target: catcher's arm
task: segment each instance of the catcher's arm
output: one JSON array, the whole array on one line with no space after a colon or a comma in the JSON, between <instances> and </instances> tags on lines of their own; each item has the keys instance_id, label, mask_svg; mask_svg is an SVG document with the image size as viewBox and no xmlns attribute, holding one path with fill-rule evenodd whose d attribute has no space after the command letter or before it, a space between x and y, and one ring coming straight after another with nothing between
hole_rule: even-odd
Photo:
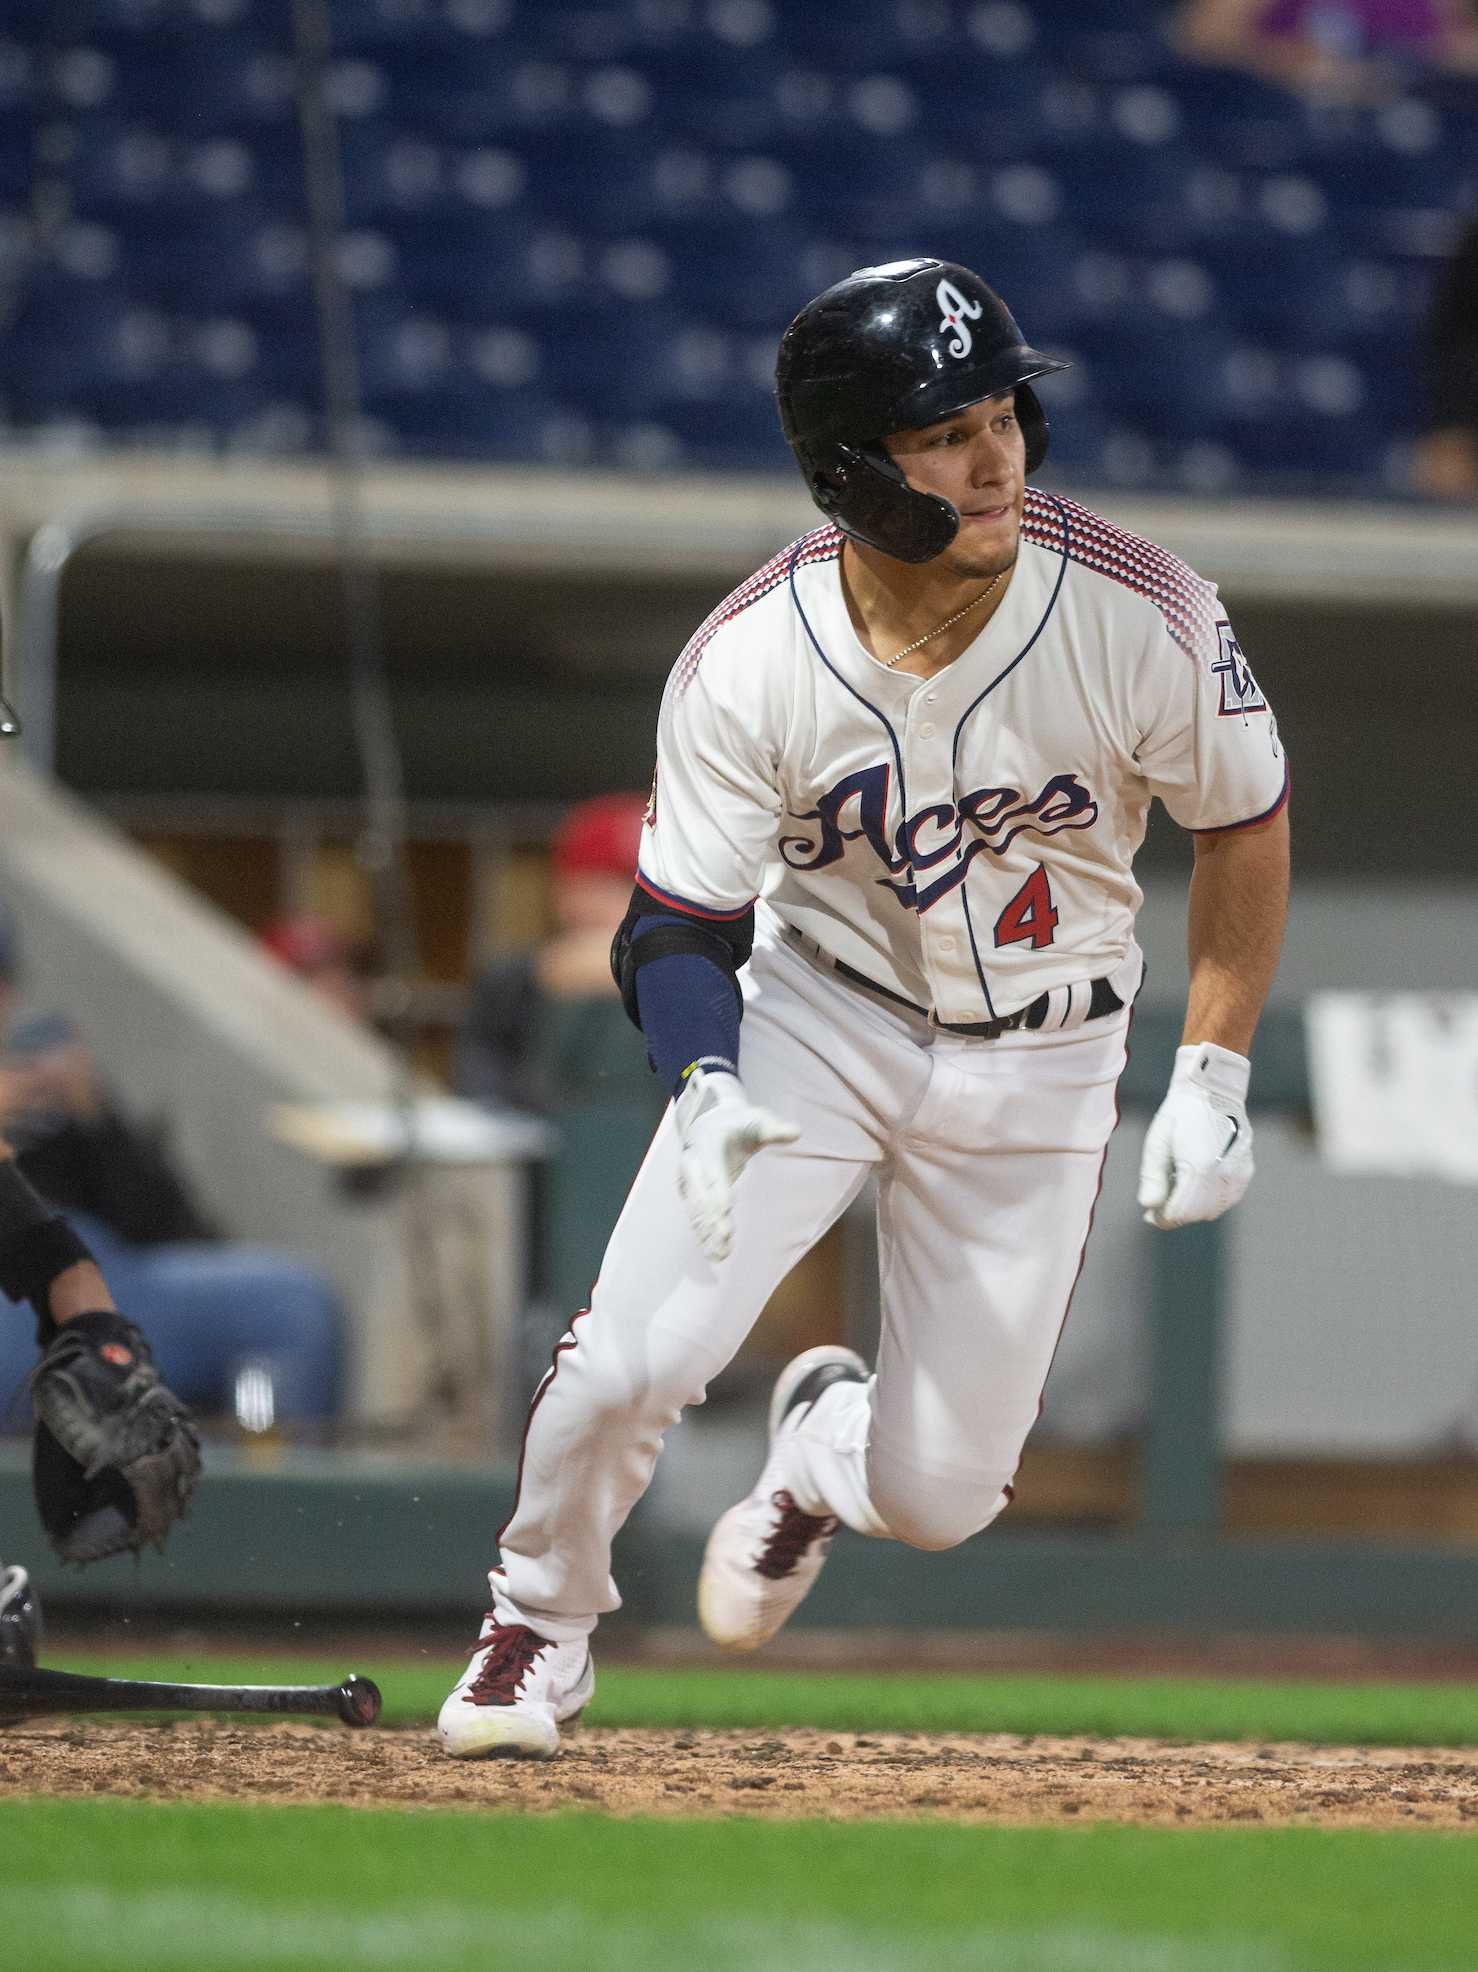
<instances>
[{"instance_id":1,"label":"catcher's arm","mask_svg":"<svg viewBox=\"0 0 1478 1972\"><path fill-rule=\"evenodd\" d=\"M10 1147L0 1138L0 1288L12 1301L28 1300L36 1310L42 1356L31 1380L35 1427L33 1478L38 1510L55 1549L64 1560L87 1562L161 1541L187 1509L200 1469L198 1440L187 1408L161 1383L144 1335L120 1314L91 1255L65 1219L50 1210L15 1166Z\"/></svg>"}]
</instances>

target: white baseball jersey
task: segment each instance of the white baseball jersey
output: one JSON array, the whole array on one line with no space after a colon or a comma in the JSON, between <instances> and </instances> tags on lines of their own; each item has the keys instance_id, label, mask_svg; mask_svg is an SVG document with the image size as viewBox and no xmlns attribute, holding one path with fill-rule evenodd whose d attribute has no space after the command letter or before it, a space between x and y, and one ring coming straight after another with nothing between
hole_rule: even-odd
<instances>
[{"instance_id":1,"label":"white baseball jersey","mask_svg":"<svg viewBox=\"0 0 1478 1972\"><path fill-rule=\"evenodd\" d=\"M659 721L657 773L637 879L654 898L696 915L739 917L759 898L826 953L951 1023L979 1022L1017 1011L1047 990L1100 976L1137 984L1133 921L1142 896L1131 871L1155 794L1185 829L1218 830L1270 818L1287 798L1288 776L1272 713L1219 606L1216 589L1176 557L1067 500L1028 488L1018 559L999 607L962 655L932 679L890 670L860 645L842 593L840 531L822 526L774 557L715 610L684 649L668 681Z\"/></svg>"}]
</instances>

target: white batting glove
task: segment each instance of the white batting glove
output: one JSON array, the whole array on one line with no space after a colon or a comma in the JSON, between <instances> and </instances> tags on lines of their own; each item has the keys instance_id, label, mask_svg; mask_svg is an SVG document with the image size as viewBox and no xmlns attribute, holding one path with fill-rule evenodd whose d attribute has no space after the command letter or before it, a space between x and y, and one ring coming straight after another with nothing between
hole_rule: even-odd
<instances>
[{"instance_id":1,"label":"white batting glove","mask_svg":"<svg viewBox=\"0 0 1478 1972\"><path fill-rule=\"evenodd\" d=\"M794 1125L751 1103L736 1074L697 1067L691 1070L673 1109L682 1145L678 1178L679 1188L701 1248L708 1259L717 1263L729 1254L733 1232L733 1187L752 1156L767 1145L795 1142L800 1133Z\"/></svg>"},{"instance_id":2,"label":"white batting glove","mask_svg":"<svg viewBox=\"0 0 1478 1972\"><path fill-rule=\"evenodd\" d=\"M1143 1149L1138 1196L1146 1222L1162 1230L1219 1217L1243 1198L1253 1175L1252 1131L1245 1105L1251 1066L1247 1058L1209 1042L1178 1047L1170 1088L1151 1123Z\"/></svg>"}]
</instances>

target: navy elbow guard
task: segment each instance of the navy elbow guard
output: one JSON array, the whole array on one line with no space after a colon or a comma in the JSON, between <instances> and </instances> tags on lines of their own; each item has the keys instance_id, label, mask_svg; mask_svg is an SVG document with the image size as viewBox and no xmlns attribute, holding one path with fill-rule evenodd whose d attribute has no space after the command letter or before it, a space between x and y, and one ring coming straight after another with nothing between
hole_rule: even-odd
<instances>
[{"instance_id":1,"label":"navy elbow guard","mask_svg":"<svg viewBox=\"0 0 1478 1972\"><path fill-rule=\"evenodd\" d=\"M0 1292L13 1302L29 1301L38 1314L43 1340L52 1323L47 1293L58 1276L72 1266L94 1258L88 1248L64 1218L50 1209L8 1157L0 1160Z\"/></svg>"},{"instance_id":2,"label":"navy elbow guard","mask_svg":"<svg viewBox=\"0 0 1478 1972\"><path fill-rule=\"evenodd\" d=\"M752 907L736 920L699 920L667 910L638 886L633 892L626 916L615 934L611 951L611 970L628 1017L640 1031L642 1025L636 990L636 977L640 968L658 959L685 952L707 959L727 975L742 1012L742 998L736 972L750 958L754 936L754 913ZM643 919L653 921L637 936L637 927Z\"/></svg>"}]
</instances>

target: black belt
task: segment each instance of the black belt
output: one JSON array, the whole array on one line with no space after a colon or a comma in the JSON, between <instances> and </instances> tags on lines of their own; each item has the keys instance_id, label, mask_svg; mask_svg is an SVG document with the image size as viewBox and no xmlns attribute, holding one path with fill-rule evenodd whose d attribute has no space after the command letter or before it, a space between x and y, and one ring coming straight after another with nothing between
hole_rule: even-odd
<instances>
[{"instance_id":1,"label":"black belt","mask_svg":"<svg viewBox=\"0 0 1478 1972\"><path fill-rule=\"evenodd\" d=\"M977 1038L995 1039L1005 1032L1023 1028L1034 1031L1042 1026L1050 1011L1050 994L1045 992L1032 1002L1008 1015L977 1023L952 1023L939 1020L926 1008L870 978L841 960L824 955L823 962L848 980L920 1015L941 1031ZM1090 997L1085 1022L1106 1016L1121 1010L1124 1003L1106 977L1090 981ZM793 927L788 927L788 933L797 944L810 944Z\"/></svg>"}]
</instances>

